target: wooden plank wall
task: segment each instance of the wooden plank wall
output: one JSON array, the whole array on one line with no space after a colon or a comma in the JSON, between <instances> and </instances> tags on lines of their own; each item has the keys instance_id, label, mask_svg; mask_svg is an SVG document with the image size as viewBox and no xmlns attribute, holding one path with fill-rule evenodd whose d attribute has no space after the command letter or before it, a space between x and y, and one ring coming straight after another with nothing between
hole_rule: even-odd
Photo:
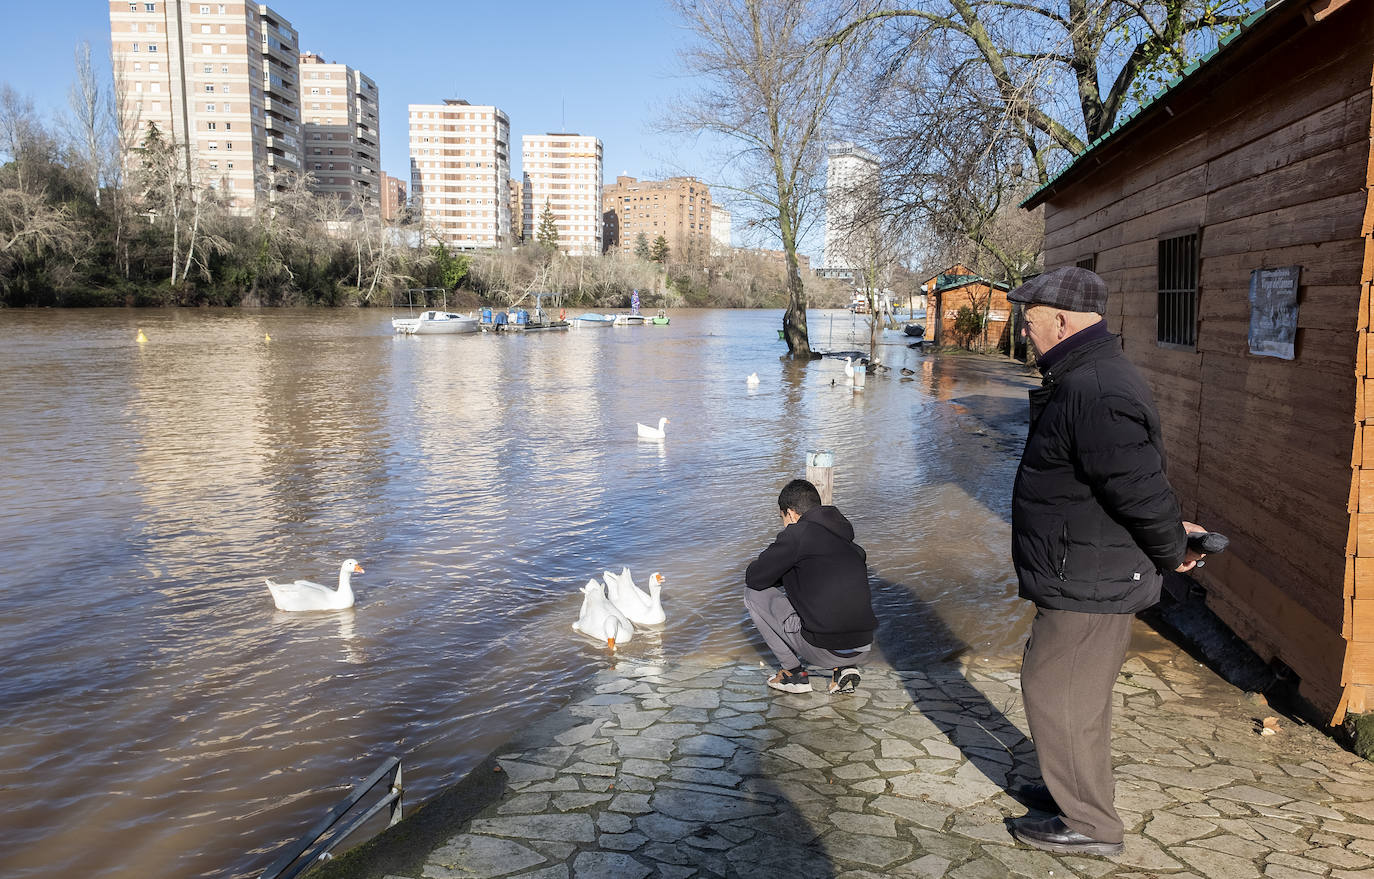
<instances>
[{"instance_id":1,"label":"wooden plank wall","mask_svg":"<svg viewBox=\"0 0 1374 879\"><path fill-rule=\"evenodd\" d=\"M1110 289L1109 327L1122 335L1126 353L1148 376L1164 423L1170 477L1189 519L1231 535L1233 548L1198 572L1213 609L1266 659L1279 658L1300 676L1304 695L1321 708L1333 710L1340 699L1351 581L1370 584L1361 592L1374 603L1374 502L1369 508L1368 569L1353 559L1351 461L1357 339L1368 323L1360 291L1368 298L1371 74L1374 69L1374 15L1369 4L1354 4L1354 13L1336 13L1328 25L1309 27L1263 57L1242 64L1204 94L1172 97L1169 112L1109 151L1099 150L1097 168L1046 202L1046 268L1072 264L1090 253ZM1198 343L1195 351L1168 350L1156 345L1157 240L1199 230L1201 257ZM1248 354L1248 287L1251 269L1300 264L1300 318L1295 361ZM1370 665L1354 672L1374 685L1374 620L1370 614ZM1374 430L1372 426L1370 464L1374 468Z\"/></svg>"},{"instance_id":2,"label":"wooden plank wall","mask_svg":"<svg viewBox=\"0 0 1374 879\"><path fill-rule=\"evenodd\" d=\"M1357 343L1355 429L1350 496L1352 520L1347 546L1347 558L1343 593L1346 604L1344 635L1348 642L1342 673L1343 694L1331 722L1340 723L1347 709L1358 714L1374 709L1374 569L1374 484L1374 380L1371 376L1371 355L1374 351L1374 251L1374 102L1371 102L1368 132L1369 153L1365 177L1365 209L1361 229L1363 248L1360 288L1359 338ZM1371 69L1370 90L1374 94L1374 69Z\"/></svg>"}]
</instances>

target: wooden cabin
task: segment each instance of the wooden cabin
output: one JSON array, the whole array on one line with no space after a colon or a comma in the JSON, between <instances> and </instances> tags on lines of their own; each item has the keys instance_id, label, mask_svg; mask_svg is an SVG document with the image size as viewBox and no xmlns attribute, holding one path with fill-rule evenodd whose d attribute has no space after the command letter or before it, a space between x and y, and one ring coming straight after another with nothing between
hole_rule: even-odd
<instances>
[{"instance_id":1,"label":"wooden cabin","mask_svg":"<svg viewBox=\"0 0 1374 879\"><path fill-rule=\"evenodd\" d=\"M1011 333L1011 305L1007 298L1009 285L981 277L962 264L957 264L924 281L921 289L927 292L927 338L939 345L959 344L951 332L961 307L969 307L986 317L982 334L971 345L976 349L1010 351Z\"/></svg>"},{"instance_id":2,"label":"wooden cabin","mask_svg":"<svg viewBox=\"0 0 1374 879\"><path fill-rule=\"evenodd\" d=\"M1211 608L1265 659L1281 661L1300 678L1299 693L1339 722L1347 712L1374 711L1374 335L1370 332L1374 277L1374 2L1367 0L1279 0L1257 14L1232 38L1090 148L1022 205L1046 207L1046 268L1075 265L1096 269L1110 287L1107 321L1149 380L1165 427L1169 474L1188 519L1231 536L1231 548L1195 573Z\"/></svg>"}]
</instances>

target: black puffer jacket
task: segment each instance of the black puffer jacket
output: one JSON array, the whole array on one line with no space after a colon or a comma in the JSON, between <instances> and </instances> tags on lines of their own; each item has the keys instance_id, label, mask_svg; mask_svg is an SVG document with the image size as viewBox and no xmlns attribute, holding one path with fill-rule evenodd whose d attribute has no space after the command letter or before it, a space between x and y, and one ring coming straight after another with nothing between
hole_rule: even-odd
<instances>
[{"instance_id":1,"label":"black puffer jacket","mask_svg":"<svg viewBox=\"0 0 1374 879\"><path fill-rule=\"evenodd\" d=\"M801 634L810 643L818 647L834 650L854 649L872 643L877 622L872 610L865 551L853 541L854 528L835 506L819 506L805 512L796 523L786 527L746 570L746 584L750 589L761 590L781 585L801 620Z\"/></svg>"},{"instance_id":2,"label":"black puffer jacket","mask_svg":"<svg viewBox=\"0 0 1374 879\"><path fill-rule=\"evenodd\" d=\"M1119 337L1097 330L1045 368L1042 387L1030 392L1031 422L1013 493L1012 550L1022 596L1045 608L1096 613L1134 613L1158 602L1163 572L1176 568L1184 559L1187 546L1178 503L1165 474L1165 458L1158 414L1144 379L1122 353Z\"/></svg>"}]
</instances>

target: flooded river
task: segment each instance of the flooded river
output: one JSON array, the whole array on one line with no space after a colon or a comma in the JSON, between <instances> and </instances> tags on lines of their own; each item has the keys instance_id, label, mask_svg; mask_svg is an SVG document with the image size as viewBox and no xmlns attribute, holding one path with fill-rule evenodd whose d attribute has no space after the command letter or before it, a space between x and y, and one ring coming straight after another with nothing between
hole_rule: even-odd
<instances>
[{"instance_id":1,"label":"flooded river","mask_svg":"<svg viewBox=\"0 0 1374 879\"><path fill-rule=\"evenodd\" d=\"M607 568L664 573L665 630L636 636L621 660L764 658L741 604L742 568L776 532L776 491L803 470L807 450L834 450L836 497L869 553L884 656L905 667L961 652L1016 653L1028 622L1008 562L1008 495L1025 423L1025 369L999 360L909 351L900 333L886 333L881 356L893 370L849 391L840 360L787 364L776 312L678 311L669 327L587 329L546 335L393 337L384 311L0 311L0 810L0 876L250 877L390 754L402 757L411 805L449 783L521 726L561 705L594 671L616 660L571 632L585 581ZM276 612L262 578L334 580L344 557L360 560L355 610L307 614ZM863 318L813 311L812 340L818 349L858 349L868 341ZM670 418L665 443L637 441L634 424Z\"/></svg>"}]
</instances>

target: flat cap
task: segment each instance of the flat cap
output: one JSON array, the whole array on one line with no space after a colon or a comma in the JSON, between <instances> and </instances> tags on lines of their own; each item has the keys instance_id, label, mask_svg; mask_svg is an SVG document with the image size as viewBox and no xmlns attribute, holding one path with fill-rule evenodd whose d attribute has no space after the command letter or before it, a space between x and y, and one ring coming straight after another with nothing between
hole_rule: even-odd
<instances>
[{"instance_id":1,"label":"flat cap","mask_svg":"<svg viewBox=\"0 0 1374 879\"><path fill-rule=\"evenodd\" d=\"M1062 267L1039 275L1008 293L1009 301L1036 305L1044 305L1075 312L1091 312L1106 315L1108 289L1102 278L1093 271L1076 267Z\"/></svg>"}]
</instances>

